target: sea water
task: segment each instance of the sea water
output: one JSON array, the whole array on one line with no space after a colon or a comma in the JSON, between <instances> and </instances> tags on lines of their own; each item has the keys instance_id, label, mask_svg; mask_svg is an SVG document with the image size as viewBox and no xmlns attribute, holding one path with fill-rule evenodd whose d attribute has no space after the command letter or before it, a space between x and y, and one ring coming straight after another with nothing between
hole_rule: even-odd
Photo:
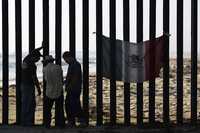
<instances>
[{"instance_id":1,"label":"sea water","mask_svg":"<svg viewBox=\"0 0 200 133\"><path fill-rule=\"evenodd\" d=\"M11 85L15 84L16 74L16 58L15 54L10 54L9 57L9 85ZM91 51L89 53L89 72L91 73L95 73L96 69L96 53ZM43 74L42 72L43 66L41 60L42 62L42 57L39 62L36 63L37 67L37 74L39 81L42 81ZM83 63L82 52L80 51L76 53L77 60L81 63L82 67L83 70ZM62 66L63 72L63 76L66 76L67 72L68 64L64 62L63 58L62 61ZM2 55L0 55L0 87L2 87L2 72L3 74L2 69ZM22 56L22 60L27 54L27 53L23 53ZM55 55L53 51L49 53L54 57L55 57Z\"/></svg>"}]
</instances>

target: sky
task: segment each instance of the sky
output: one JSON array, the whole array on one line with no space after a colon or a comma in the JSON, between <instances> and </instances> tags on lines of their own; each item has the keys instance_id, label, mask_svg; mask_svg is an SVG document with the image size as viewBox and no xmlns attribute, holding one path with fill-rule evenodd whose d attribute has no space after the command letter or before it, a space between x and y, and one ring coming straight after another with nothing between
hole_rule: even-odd
<instances>
[{"instance_id":1,"label":"sky","mask_svg":"<svg viewBox=\"0 0 200 133\"><path fill-rule=\"evenodd\" d=\"M184 0L184 51L185 55L189 54L191 49L190 44L191 46L191 36L190 38L191 30L190 28L191 24L191 0ZM69 9L68 0L62 0L62 51L65 51L69 49ZM89 17L90 17L89 21L90 25L89 34L89 41L90 51L95 51L96 47L96 35L92 33L96 31L96 4L95 0L89 0L90 4L89 9ZM170 35L171 33L170 42L170 50L171 56L175 56L176 48L176 25L176 0L170 0ZM8 0L9 2L9 53L15 53L15 0ZM28 0L22 0L22 43L23 51L26 52L28 51L28 19ZM82 0L76 0L76 43L77 51L82 51ZM35 35L36 47L40 47L42 40L42 0L35 0L35 5L36 9L35 12L36 16L35 25L36 23ZM117 39L123 39L123 0L116 0L116 31L116 35ZM55 47L55 0L49 0L50 24L50 51L54 51ZM136 0L130 0L130 42L136 42ZM163 6L163 0L157 0L156 29L156 36L162 35L162 22L163 14L162 10ZM109 0L103 0L103 34L109 36ZM144 40L149 40L149 0L144 0ZM0 31L2 30L2 6L0 1ZM1 31L0 34L0 47L2 47L2 36ZM200 30L198 30L198 38L200 38ZM198 10L198 14L200 14L200 10ZM197 5L200 6L200 1ZM198 26L200 23L200 21L198 21ZM0 53L3 51L0 49ZM200 46L199 49L200 52Z\"/></svg>"}]
</instances>

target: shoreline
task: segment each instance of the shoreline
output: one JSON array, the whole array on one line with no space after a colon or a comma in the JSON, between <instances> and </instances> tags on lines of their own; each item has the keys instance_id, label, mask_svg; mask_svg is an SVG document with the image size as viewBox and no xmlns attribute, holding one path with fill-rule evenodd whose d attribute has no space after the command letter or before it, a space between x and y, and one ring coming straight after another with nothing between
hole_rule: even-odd
<instances>
[{"instance_id":1,"label":"shoreline","mask_svg":"<svg viewBox=\"0 0 200 133\"><path fill-rule=\"evenodd\" d=\"M176 60L178 59L174 58L170 58L170 63L169 61L170 68L172 71L169 72L172 73L177 70L173 70L177 67L174 65L176 64ZM187 66L188 64L187 69L189 65L190 68L191 63L191 59L189 58L184 58L183 63L183 65L187 64ZM13 82L15 82L15 79L10 79L9 82L9 86L14 86L17 85ZM200 71L200 57L197 62L198 68L198 74ZM96 76L96 71L93 71L94 72L89 72L89 76ZM2 89L2 78L0 81L0 89ZM38 77L40 83L44 81L40 80L42 79L41 75L40 77ZM187 63L190 62L189 64ZM171 65L172 62L172 67ZM92 69L94 70L94 68Z\"/></svg>"}]
</instances>

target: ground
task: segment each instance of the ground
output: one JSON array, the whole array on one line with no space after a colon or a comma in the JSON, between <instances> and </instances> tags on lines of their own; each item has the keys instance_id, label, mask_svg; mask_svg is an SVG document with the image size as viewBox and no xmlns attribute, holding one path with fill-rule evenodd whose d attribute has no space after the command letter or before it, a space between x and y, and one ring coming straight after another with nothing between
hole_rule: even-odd
<instances>
[{"instance_id":1,"label":"ground","mask_svg":"<svg viewBox=\"0 0 200 133\"><path fill-rule=\"evenodd\" d=\"M59 129L57 128L47 129L41 126L29 127L13 126L0 126L0 133L200 133L200 127L198 126L181 126L177 127L159 128L145 128L127 127L97 127L79 128L69 128Z\"/></svg>"}]
</instances>

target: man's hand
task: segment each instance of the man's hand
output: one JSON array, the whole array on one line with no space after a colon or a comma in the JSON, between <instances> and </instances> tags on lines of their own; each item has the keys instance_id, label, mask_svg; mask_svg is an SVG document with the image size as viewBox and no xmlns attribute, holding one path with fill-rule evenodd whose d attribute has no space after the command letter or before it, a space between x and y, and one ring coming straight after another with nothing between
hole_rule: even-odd
<instances>
[{"instance_id":1,"label":"man's hand","mask_svg":"<svg viewBox=\"0 0 200 133\"><path fill-rule=\"evenodd\" d=\"M42 43L42 48L46 48L48 45L44 40Z\"/></svg>"},{"instance_id":2,"label":"man's hand","mask_svg":"<svg viewBox=\"0 0 200 133\"><path fill-rule=\"evenodd\" d=\"M45 48L49 45L47 43L43 41L42 44L42 46L40 47L35 49L35 50L39 50L40 52L40 50Z\"/></svg>"},{"instance_id":3,"label":"man's hand","mask_svg":"<svg viewBox=\"0 0 200 133\"><path fill-rule=\"evenodd\" d=\"M39 88L36 90L38 91L38 95L36 96L40 96L41 94L41 89Z\"/></svg>"}]
</instances>

